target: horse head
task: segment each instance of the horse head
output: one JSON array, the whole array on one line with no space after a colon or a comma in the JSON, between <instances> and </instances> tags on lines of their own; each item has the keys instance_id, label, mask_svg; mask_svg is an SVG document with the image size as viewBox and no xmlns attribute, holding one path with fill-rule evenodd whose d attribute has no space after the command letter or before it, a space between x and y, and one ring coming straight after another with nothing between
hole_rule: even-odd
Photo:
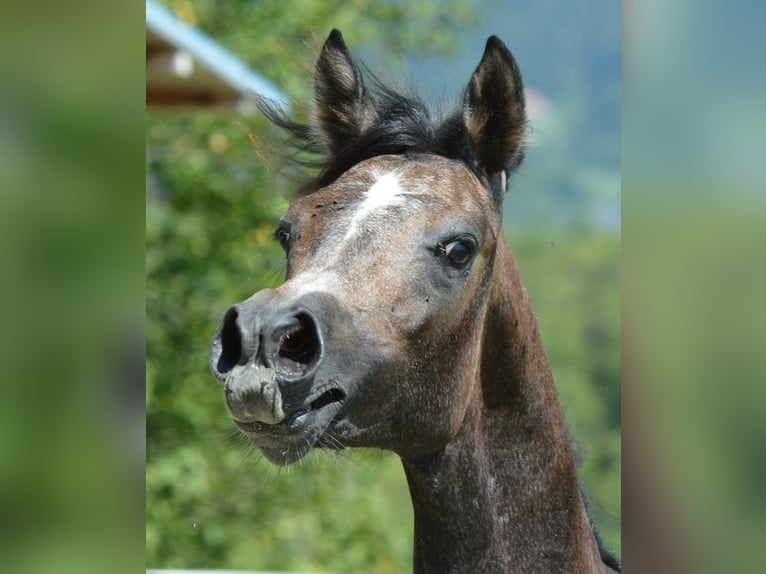
<instances>
[{"instance_id":1,"label":"horse head","mask_svg":"<svg viewBox=\"0 0 766 574\"><path fill-rule=\"evenodd\" d=\"M433 122L422 103L386 89L369 90L339 31L334 30L322 48L314 73L315 102L310 125L297 125L265 105L270 117L327 158L322 170L283 216L275 233L287 257L287 278L279 288L263 290L229 308L214 338L210 356L211 372L224 384L226 404L235 424L273 462L282 466L300 460L314 447L366 446L389 449L403 455L430 452L447 444L459 429L476 384L487 304L497 246L502 240L502 206L508 177L523 159L525 119L522 79L512 55L497 37L489 38L483 57L467 84L459 110L441 122Z\"/></svg>"}]
</instances>

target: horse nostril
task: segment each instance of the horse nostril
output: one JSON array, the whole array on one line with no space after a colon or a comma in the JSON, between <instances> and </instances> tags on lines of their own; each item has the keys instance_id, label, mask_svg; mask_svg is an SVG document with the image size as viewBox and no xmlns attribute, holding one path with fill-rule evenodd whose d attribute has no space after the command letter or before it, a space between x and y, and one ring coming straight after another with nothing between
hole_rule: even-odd
<instances>
[{"instance_id":1,"label":"horse nostril","mask_svg":"<svg viewBox=\"0 0 766 574\"><path fill-rule=\"evenodd\" d=\"M237 319L239 314L235 308L231 308L225 315L220 337L221 347L221 353L217 363L217 368L220 373L227 373L239 363L243 354L243 350L242 337Z\"/></svg>"},{"instance_id":2,"label":"horse nostril","mask_svg":"<svg viewBox=\"0 0 766 574\"><path fill-rule=\"evenodd\" d=\"M286 325L279 335L276 355L273 360L275 367L280 378L284 380L304 379L318 363L321 356L321 341L316 323L311 316L302 312Z\"/></svg>"},{"instance_id":3,"label":"horse nostril","mask_svg":"<svg viewBox=\"0 0 766 574\"><path fill-rule=\"evenodd\" d=\"M279 343L278 356L282 359L288 360L296 363L309 364L318 351L319 343L312 321L307 315L301 315L297 317L298 322L297 326L281 336Z\"/></svg>"}]
</instances>

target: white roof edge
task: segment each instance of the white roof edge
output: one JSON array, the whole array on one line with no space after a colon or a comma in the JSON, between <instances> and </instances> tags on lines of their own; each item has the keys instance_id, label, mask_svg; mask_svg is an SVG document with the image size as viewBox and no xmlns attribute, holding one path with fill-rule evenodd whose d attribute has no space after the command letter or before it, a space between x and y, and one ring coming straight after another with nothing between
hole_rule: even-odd
<instances>
[{"instance_id":1,"label":"white roof edge","mask_svg":"<svg viewBox=\"0 0 766 574\"><path fill-rule=\"evenodd\" d=\"M181 21L166 8L151 0L146 0L146 27L171 44L187 51L213 73L230 84L243 95L254 93L271 100L286 111L290 109L289 99L282 91L269 81L246 66L235 56L227 51L205 34Z\"/></svg>"}]
</instances>

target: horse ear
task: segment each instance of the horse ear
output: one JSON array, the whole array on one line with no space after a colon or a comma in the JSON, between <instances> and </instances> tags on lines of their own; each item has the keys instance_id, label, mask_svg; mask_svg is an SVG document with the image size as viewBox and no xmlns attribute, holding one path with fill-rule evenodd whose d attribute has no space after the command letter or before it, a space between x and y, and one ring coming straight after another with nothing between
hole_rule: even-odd
<instances>
[{"instance_id":1,"label":"horse ear","mask_svg":"<svg viewBox=\"0 0 766 574\"><path fill-rule=\"evenodd\" d=\"M503 41L492 35L487 42L484 54L469 82L464 95L462 112L464 125L470 146L478 168L484 171L493 183L498 182L504 193L506 179L510 172L519 166L523 158L526 126L525 100L521 75L515 60Z\"/></svg>"},{"instance_id":2,"label":"horse ear","mask_svg":"<svg viewBox=\"0 0 766 574\"><path fill-rule=\"evenodd\" d=\"M315 105L312 118L312 123L322 143L330 153L335 153L374 124L378 118L373 101L364 85L361 72L353 60L339 30L333 28L321 51L315 67L314 82Z\"/></svg>"}]
</instances>

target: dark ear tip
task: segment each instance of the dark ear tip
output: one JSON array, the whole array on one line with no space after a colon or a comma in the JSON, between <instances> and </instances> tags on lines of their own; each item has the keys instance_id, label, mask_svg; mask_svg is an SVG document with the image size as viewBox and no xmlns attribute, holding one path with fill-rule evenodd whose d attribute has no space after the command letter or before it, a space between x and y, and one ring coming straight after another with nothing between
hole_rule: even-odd
<instances>
[{"instance_id":1,"label":"dark ear tip","mask_svg":"<svg viewBox=\"0 0 766 574\"><path fill-rule=\"evenodd\" d=\"M487 39L485 50L481 61L487 60L486 59L495 55L498 55L511 65L515 65L515 61L510 51L504 42L494 34Z\"/></svg>"},{"instance_id":2,"label":"dark ear tip","mask_svg":"<svg viewBox=\"0 0 766 574\"><path fill-rule=\"evenodd\" d=\"M329 47L333 47L341 49L345 49L346 45L341 31L336 28L334 28L330 33L325 43L325 48Z\"/></svg>"},{"instance_id":3,"label":"dark ear tip","mask_svg":"<svg viewBox=\"0 0 766 574\"><path fill-rule=\"evenodd\" d=\"M503 47L507 48L502 40L496 35L492 35L487 39L486 48L490 48Z\"/></svg>"}]
</instances>

